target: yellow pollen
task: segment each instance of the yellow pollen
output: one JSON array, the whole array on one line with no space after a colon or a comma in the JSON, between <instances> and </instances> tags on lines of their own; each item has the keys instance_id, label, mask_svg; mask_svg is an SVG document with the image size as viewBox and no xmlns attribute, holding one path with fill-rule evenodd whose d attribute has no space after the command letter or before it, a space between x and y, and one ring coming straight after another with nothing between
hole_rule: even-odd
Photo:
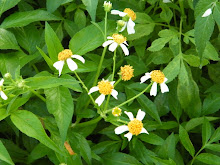
<instances>
[{"instance_id":1,"label":"yellow pollen","mask_svg":"<svg viewBox=\"0 0 220 165\"><path fill-rule=\"evenodd\" d=\"M107 80L103 80L99 82L98 83L99 92L102 94L107 95L111 94L113 88L114 88L112 84L108 81Z\"/></svg>"},{"instance_id":2,"label":"yellow pollen","mask_svg":"<svg viewBox=\"0 0 220 165\"><path fill-rule=\"evenodd\" d=\"M132 20L132 21L136 20L136 15L134 11L129 8L125 8L123 12L126 13L127 13L127 14Z\"/></svg>"},{"instance_id":3,"label":"yellow pollen","mask_svg":"<svg viewBox=\"0 0 220 165\"><path fill-rule=\"evenodd\" d=\"M58 60L61 61L66 60L66 59L71 57L73 54L71 50L69 49L65 49L59 53L58 56Z\"/></svg>"},{"instance_id":4,"label":"yellow pollen","mask_svg":"<svg viewBox=\"0 0 220 165\"><path fill-rule=\"evenodd\" d=\"M165 77L164 73L159 70L154 70L153 72L152 70L151 76L150 74L152 81L153 81L160 84L164 82L165 78Z\"/></svg>"},{"instance_id":5,"label":"yellow pollen","mask_svg":"<svg viewBox=\"0 0 220 165\"><path fill-rule=\"evenodd\" d=\"M116 115L116 117L121 115L121 109L117 107L115 107L114 109L113 107L112 113L115 117Z\"/></svg>"},{"instance_id":6,"label":"yellow pollen","mask_svg":"<svg viewBox=\"0 0 220 165\"><path fill-rule=\"evenodd\" d=\"M128 123L128 127L129 131L132 135L139 135L143 127L143 125L142 121L138 120L134 118L134 120L133 120Z\"/></svg>"},{"instance_id":7,"label":"yellow pollen","mask_svg":"<svg viewBox=\"0 0 220 165\"><path fill-rule=\"evenodd\" d=\"M113 34L112 36L114 41L119 44L120 44L126 41L126 37L122 36L124 35L118 34Z\"/></svg>"},{"instance_id":8,"label":"yellow pollen","mask_svg":"<svg viewBox=\"0 0 220 165\"><path fill-rule=\"evenodd\" d=\"M131 79L133 76L134 78L134 73L133 75L134 70L132 66L128 65L123 66L125 67L121 67L121 76L122 80L127 81Z\"/></svg>"}]
</instances>

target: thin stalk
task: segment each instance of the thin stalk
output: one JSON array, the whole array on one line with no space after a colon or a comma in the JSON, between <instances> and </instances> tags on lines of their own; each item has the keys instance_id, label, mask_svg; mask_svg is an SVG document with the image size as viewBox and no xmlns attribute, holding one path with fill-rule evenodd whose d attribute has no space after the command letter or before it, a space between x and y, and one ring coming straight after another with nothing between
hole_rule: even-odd
<instances>
[{"instance_id":1,"label":"thin stalk","mask_svg":"<svg viewBox=\"0 0 220 165\"><path fill-rule=\"evenodd\" d=\"M190 165L194 165L193 164L196 158L205 147L205 145L203 146L202 147L196 154L193 158L190 164Z\"/></svg>"},{"instance_id":2,"label":"thin stalk","mask_svg":"<svg viewBox=\"0 0 220 165\"><path fill-rule=\"evenodd\" d=\"M137 95L122 103L114 107L120 107L135 99L141 95L149 89L149 88L153 83L152 81L144 90ZM111 112L111 109L108 109L106 112L106 113Z\"/></svg>"},{"instance_id":3,"label":"thin stalk","mask_svg":"<svg viewBox=\"0 0 220 165\"><path fill-rule=\"evenodd\" d=\"M46 102L46 99L37 92L35 90L31 89L30 90L30 91L43 101Z\"/></svg>"},{"instance_id":4,"label":"thin stalk","mask_svg":"<svg viewBox=\"0 0 220 165\"><path fill-rule=\"evenodd\" d=\"M122 80L121 77L116 81L116 84L115 82L114 87L117 86L118 83Z\"/></svg>"},{"instance_id":5,"label":"thin stalk","mask_svg":"<svg viewBox=\"0 0 220 165\"><path fill-rule=\"evenodd\" d=\"M182 45L181 41L182 33L182 25L183 21L182 16L180 20L179 34L179 54L183 53L182 52Z\"/></svg>"}]
</instances>

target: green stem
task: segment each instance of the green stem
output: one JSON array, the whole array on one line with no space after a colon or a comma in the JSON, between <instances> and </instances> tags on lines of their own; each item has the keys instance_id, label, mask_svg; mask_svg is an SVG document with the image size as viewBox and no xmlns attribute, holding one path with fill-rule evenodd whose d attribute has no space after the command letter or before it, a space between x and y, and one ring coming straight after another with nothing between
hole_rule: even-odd
<instances>
[{"instance_id":1,"label":"green stem","mask_svg":"<svg viewBox=\"0 0 220 165\"><path fill-rule=\"evenodd\" d=\"M114 87L122 80L121 77L116 81L116 84L115 82Z\"/></svg>"},{"instance_id":2,"label":"green stem","mask_svg":"<svg viewBox=\"0 0 220 165\"><path fill-rule=\"evenodd\" d=\"M115 70L116 62L116 50L115 48L113 59L113 67L112 80L111 81L115 80L114 79Z\"/></svg>"},{"instance_id":3,"label":"green stem","mask_svg":"<svg viewBox=\"0 0 220 165\"><path fill-rule=\"evenodd\" d=\"M76 72L75 70L74 73L76 76L78 80L79 80L83 87L86 91L88 94L89 92L89 90L88 89L79 76ZM95 106L96 104L92 96L90 94L89 96L92 101Z\"/></svg>"},{"instance_id":4,"label":"green stem","mask_svg":"<svg viewBox=\"0 0 220 165\"><path fill-rule=\"evenodd\" d=\"M135 99L141 95L149 89L149 88L153 83L152 81L144 90L137 95L122 103L114 107L120 107ZM113 110L109 109L105 112L107 113L112 111Z\"/></svg>"},{"instance_id":5,"label":"green stem","mask_svg":"<svg viewBox=\"0 0 220 165\"><path fill-rule=\"evenodd\" d=\"M182 32L182 25L183 21L182 16L180 20L179 34L179 54L183 53L182 52L182 46L181 42Z\"/></svg>"},{"instance_id":6,"label":"green stem","mask_svg":"<svg viewBox=\"0 0 220 165\"><path fill-rule=\"evenodd\" d=\"M106 42L107 32L107 13L109 12L105 12L105 32L104 30L105 34L104 32L105 36L105 40Z\"/></svg>"},{"instance_id":7,"label":"green stem","mask_svg":"<svg viewBox=\"0 0 220 165\"><path fill-rule=\"evenodd\" d=\"M34 90L30 89L30 91L43 101L46 102L46 99L37 92Z\"/></svg>"},{"instance_id":8,"label":"green stem","mask_svg":"<svg viewBox=\"0 0 220 165\"><path fill-rule=\"evenodd\" d=\"M190 164L190 165L194 165L193 164L196 158L205 147L205 145L203 146L202 147L196 154L193 158Z\"/></svg>"},{"instance_id":9,"label":"green stem","mask_svg":"<svg viewBox=\"0 0 220 165\"><path fill-rule=\"evenodd\" d=\"M83 127L91 125L96 123L100 121L102 118L101 116L98 117L92 120L85 122L77 124L77 127Z\"/></svg>"},{"instance_id":10,"label":"green stem","mask_svg":"<svg viewBox=\"0 0 220 165\"><path fill-rule=\"evenodd\" d=\"M123 123L127 125L128 123L129 122L119 119L117 119L117 121Z\"/></svg>"}]
</instances>

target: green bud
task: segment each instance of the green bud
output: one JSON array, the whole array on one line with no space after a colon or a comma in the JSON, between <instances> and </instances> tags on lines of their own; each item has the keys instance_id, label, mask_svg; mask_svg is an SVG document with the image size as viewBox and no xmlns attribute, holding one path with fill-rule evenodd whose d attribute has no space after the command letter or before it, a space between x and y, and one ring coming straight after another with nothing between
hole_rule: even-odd
<instances>
[{"instance_id":1,"label":"green bud","mask_svg":"<svg viewBox=\"0 0 220 165\"><path fill-rule=\"evenodd\" d=\"M9 73L7 73L3 76L7 79L11 78L11 74Z\"/></svg>"},{"instance_id":2,"label":"green bud","mask_svg":"<svg viewBox=\"0 0 220 165\"><path fill-rule=\"evenodd\" d=\"M104 1L104 6L103 4L104 8L104 11L109 12L112 8L112 3L109 1L110 2Z\"/></svg>"}]
</instances>

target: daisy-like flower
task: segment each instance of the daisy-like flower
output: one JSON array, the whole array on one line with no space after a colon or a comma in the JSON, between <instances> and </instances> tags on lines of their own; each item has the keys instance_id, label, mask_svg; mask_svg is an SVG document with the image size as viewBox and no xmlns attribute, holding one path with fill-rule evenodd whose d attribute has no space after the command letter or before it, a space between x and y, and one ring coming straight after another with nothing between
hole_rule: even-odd
<instances>
[{"instance_id":1,"label":"daisy-like flower","mask_svg":"<svg viewBox=\"0 0 220 165\"><path fill-rule=\"evenodd\" d=\"M120 116L121 116L122 110L118 107L116 107L112 109L112 114L117 117Z\"/></svg>"},{"instance_id":2,"label":"daisy-like flower","mask_svg":"<svg viewBox=\"0 0 220 165\"><path fill-rule=\"evenodd\" d=\"M127 26L127 30L128 34L133 34L135 33L135 29L134 28L135 24L136 23L132 22L136 20L136 15L134 11L129 8L125 8L127 9L123 9L125 10L122 12L118 10L111 10L111 14L116 15L118 15L124 18L122 19L126 22L124 26L120 31L121 33Z\"/></svg>"},{"instance_id":3,"label":"daisy-like flower","mask_svg":"<svg viewBox=\"0 0 220 165\"><path fill-rule=\"evenodd\" d=\"M126 137L127 137L129 142L131 140L133 135L137 135L136 136L142 133L144 133L149 134L147 130L143 127L143 125L142 121L145 115L145 112L140 110L139 108L137 115L135 119L133 115L131 112L126 112L125 110L125 114L129 117L130 121L128 124L129 125L124 125L120 126L115 129L115 134L120 134L126 131L130 131L128 133L123 136Z\"/></svg>"},{"instance_id":4,"label":"daisy-like flower","mask_svg":"<svg viewBox=\"0 0 220 165\"><path fill-rule=\"evenodd\" d=\"M2 99L7 100L8 98L3 91L2 87L3 88L4 79L1 79L0 84L0 95Z\"/></svg>"},{"instance_id":5,"label":"daisy-like flower","mask_svg":"<svg viewBox=\"0 0 220 165\"><path fill-rule=\"evenodd\" d=\"M145 73L145 75L141 77L140 82L141 80L141 84L142 83L149 79L150 77L153 82L153 84L150 91L150 96L156 96L157 92L157 83L160 84L161 91L162 93L169 92L169 88L168 87L165 83L168 79L165 77L164 73L159 70L155 70L149 73Z\"/></svg>"},{"instance_id":6,"label":"daisy-like flower","mask_svg":"<svg viewBox=\"0 0 220 165\"><path fill-rule=\"evenodd\" d=\"M134 70L132 66L128 65L124 65L126 66L120 68L120 72L121 78L123 81L127 81L131 79L133 76L134 78L134 73L133 75Z\"/></svg>"},{"instance_id":7,"label":"daisy-like flower","mask_svg":"<svg viewBox=\"0 0 220 165\"><path fill-rule=\"evenodd\" d=\"M102 81L98 82L98 85L93 87L90 89L88 94L90 94L94 92L99 91L101 95L95 100L95 103L97 103L99 107L102 104L105 99L105 95L109 95L110 93L116 100L117 98L118 93L114 88L114 86L113 86L115 82L114 81L110 82L111 81L105 80L103 79Z\"/></svg>"},{"instance_id":8,"label":"daisy-like flower","mask_svg":"<svg viewBox=\"0 0 220 165\"><path fill-rule=\"evenodd\" d=\"M118 34L114 34L111 36L109 36L106 38L110 40L104 42L102 46L105 47L109 45L110 45L109 47L109 51L110 51L114 52L115 50L118 46L119 44L120 46L121 47L123 51L126 56L129 55L129 51L127 47L125 45L129 46L128 45L126 41L126 37L122 36L124 35Z\"/></svg>"},{"instance_id":9,"label":"daisy-like flower","mask_svg":"<svg viewBox=\"0 0 220 165\"><path fill-rule=\"evenodd\" d=\"M65 61L66 61L68 66L71 71L73 71L77 69L78 68L77 64L70 58L74 58L79 60L83 63L85 63L85 59L82 56L78 55L73 55L72 51L69 49L65 49L59 53L58 56L58 61L53 64L53 66L59 71L59 75L60 77Z\"/></svg>"},{"instance_id":10,"label":"daisy-like flower","mask_svg":"<svg viewBox=\"0 0 220 165\"><path fill-rule=\"evenodd\" d=\"M206 10L202 16L202 17L206 17L210 15L211 13L212 15L212 9L210 8Z\"/></svg>"}]
</instances>

